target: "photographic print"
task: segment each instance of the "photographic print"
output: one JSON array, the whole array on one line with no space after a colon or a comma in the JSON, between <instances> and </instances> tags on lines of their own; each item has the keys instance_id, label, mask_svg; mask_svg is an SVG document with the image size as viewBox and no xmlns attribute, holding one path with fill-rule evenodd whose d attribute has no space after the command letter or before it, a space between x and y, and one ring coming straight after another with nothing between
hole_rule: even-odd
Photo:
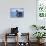
<instances>
[{"instance_id":1,"label":"photographic print","mask_svg":"<svg viewBox=\"0 0 46 46\"><path fill-rule=\"evenodd\" d=\"M23 17L24 15L24 8L10 8L10 16L13 17Z\"/></svg>"}]
</instances>

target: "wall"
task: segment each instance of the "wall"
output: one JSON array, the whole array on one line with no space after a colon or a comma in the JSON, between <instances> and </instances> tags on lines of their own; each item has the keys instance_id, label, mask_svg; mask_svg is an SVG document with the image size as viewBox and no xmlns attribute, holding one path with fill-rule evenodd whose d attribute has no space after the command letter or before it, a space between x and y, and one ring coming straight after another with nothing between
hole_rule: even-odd
<instances>
[{"instance_id":1,"label":"wall","mask_svg":"<svg viewBox=\"0 0 46 46\"><path fill-rule=\"evenodd\" d=\"M9 28L18 26L19 28L19 32L30 32L30 36L32 36L32 29L29 27L33 24L36 24L36 0L0 0L0 34L2 34L6 32L9 32ZM24 17L22 18L10 18L10 8L24 8Z\"/></svg>"}]
</instances>

